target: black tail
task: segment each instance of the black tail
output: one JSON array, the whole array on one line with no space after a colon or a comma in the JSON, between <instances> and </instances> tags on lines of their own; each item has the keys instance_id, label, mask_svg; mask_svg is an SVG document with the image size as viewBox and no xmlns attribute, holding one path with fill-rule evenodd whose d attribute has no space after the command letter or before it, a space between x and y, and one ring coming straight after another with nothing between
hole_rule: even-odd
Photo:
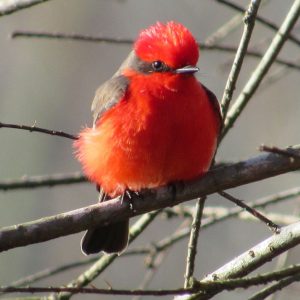
<instances>
[{"instance_id":1,"label":"black tail","mask_svg":"<svg viewBox=\"0 0 300 300\"><path fill-rule=\"evenodd\" d=\"M127 247L128 243L129 227L129 219L120 222L114 223L104 226L88 229L83 237L81 241L81 246L82 252L86 255L99 253L99 252L103 251L107 253L119 253L123 251ZM97 189L99 192L99 202L107 201L111 198L107 195L106 195L99 185L97 185Z\"/></svg>"},{"instance_id":2,"label":"black tail","mask_svg":"<svg viewBox=\"0 0 300 300\"><path fill-rule=\"evenodd\" d=\"M99 253L100 251L104 251L107 253L119 253L123 251L127 247L128 243L129 227L129 220L123 221L96 228L90 229L86 232L81 241L81 248L83 253L87 255Z\"/></svg>"}]
</instances>

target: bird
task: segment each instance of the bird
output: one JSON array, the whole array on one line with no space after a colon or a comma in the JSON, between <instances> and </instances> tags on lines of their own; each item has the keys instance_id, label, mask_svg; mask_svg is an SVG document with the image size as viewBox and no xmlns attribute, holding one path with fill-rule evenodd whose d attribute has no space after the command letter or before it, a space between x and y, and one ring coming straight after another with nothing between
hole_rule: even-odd
<instances>
[{"instance_id":1,"label":"bird","mask_svg":"<svg viewBox=\"0 0 300 300\"><path fill-rule=\"evenodd\" d=\"M99 202L106 201L112 198L123 195L128 191L139 192L143 189L150 189L203 176L209 169L215 153L222 122L222 118L218 101L215 95L206 87L196 79L195 74L200 70L197 66L199 55L199 47L192 33L181 23L174 21L158 22L141 31L133 45L133 49L114 75L99 87L92 102L93 128L86 127L79 134L79 138L74 142L75 154L81 164L84 173L90 181L96 183L100 191ZM88 229L81 242L81 250L87 255L101 252L112 253L122 253L128 244L129 220L116 221L111 223Z\"/></svg>"}]
</instances>

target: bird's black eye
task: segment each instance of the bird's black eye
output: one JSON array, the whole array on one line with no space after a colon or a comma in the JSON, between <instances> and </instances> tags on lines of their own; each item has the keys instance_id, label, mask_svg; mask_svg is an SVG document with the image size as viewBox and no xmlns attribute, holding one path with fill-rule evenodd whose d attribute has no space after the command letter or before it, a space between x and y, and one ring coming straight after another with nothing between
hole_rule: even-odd
<instances>
[{"instance_id":1,"label":"bird's black eye","mask_svg":"<svg viewBox=\"0 0 300 300\"><path fill-rule=\"evenodd\" d=\"M152 67L154 71L159 72L164 70L165 66L163 62L161 61L155 61L153 62L152 63Z\"/></svg>"}]
</instances>

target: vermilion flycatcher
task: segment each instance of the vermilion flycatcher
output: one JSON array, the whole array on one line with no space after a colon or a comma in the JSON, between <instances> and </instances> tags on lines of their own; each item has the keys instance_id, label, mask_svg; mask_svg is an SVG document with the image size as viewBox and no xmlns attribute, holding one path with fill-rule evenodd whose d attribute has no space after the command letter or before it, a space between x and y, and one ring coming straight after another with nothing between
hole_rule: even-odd
<instances>
[{"instance_id":1,"label":"vermilion flycatcher","mask_svg":"<svg viewBox=\"0 0 300 300\"><path fill-rule=\"evenodd\" d=\"M215 152L221 121L218 101L213 93L196 80L194 74L199 70L196 66L199 55L199 48L192 34L181 24L174 22L158 23L142 31L134 44L133 50L117 72L97 90L92 106L94 126L83 130L75 144L77 156L87 177L101 187L102 195L100 201L124 194L125 190L139 191L143 188L155 188L172 182L191 179L202 175L208 170ZM120 252L127 246L129 219L100 227L88 229L82 241L82 249L85 254L97 253L102 250L109 253Z\"/></svg>"}]
</instances>

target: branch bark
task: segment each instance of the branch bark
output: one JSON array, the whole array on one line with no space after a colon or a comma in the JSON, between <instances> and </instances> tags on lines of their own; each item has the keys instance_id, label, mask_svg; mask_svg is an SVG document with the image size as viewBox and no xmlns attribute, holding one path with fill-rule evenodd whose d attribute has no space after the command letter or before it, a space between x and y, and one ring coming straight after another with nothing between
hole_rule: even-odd
<instances>
[{"instance_id":1,"label":"branch bark","mask_svg":"<svg viewBox=\"0 0 300 300\"><path fill-rule=\"evenodd\" d=\"M299 17L300 11L300 0L295 0L290 9L278 31L274 37L270 45L265 54L256 68L240 94L228 112L224 123L224 127L222 135L222 138L234 124L237 119L259 86L261 82L276 59L288 36L290 32L294 26Z\"/></svg>"},{"instance_id":2,"label":"branch bark","mask_svg":"<svg viewBox=\"0 0 300 300\"><path fill-rule=\"evenodd\" d=\"M86 230L90 227L113 222L128 218L151 211L171 206L199 197L211 194L218 191L257 181L284 173L296 170L300 168L300 159L291 160L283 156L271 153L265 154L243 161L216 169L209 172L203 177L199 179L183 183L177 183L171 186L142 191L139 199L132 199L134 209L130 209L129 203L125 202L121 203L118 198L105 202L81 208L68 212L17 225L7 227L0 229L0 251L3 251L14 248L45 241ZM299 146L295 149L295 153L300 153Z\"/></svg>"},{"instance_id":3,"label":"branch bark","mask_svg":"<svg viewBox=\"0 0 300 300\"><path fill-rule=\"evenodd\" d=\"M72 173L60 173L49 175L26 176L16 179L6 179L0 182L0 190L4 191L8 191L18 189L31 189L41 187L51 187L59 185L65 185L81 183L87 182L87 178L80 172L76 172Z\"/></svg>"},{"instance_id":4,"label":"branch bark","mask_svg":"<svg viewBox=\"0 0 300 300\"><path fill-rule=\"evenodd\" d=\"M222 113L224 120L226 117L227 111L229 107L236 85L239 75L247 50L255 23L258 9L261 1L255 1L251 0L249 6L244 17L244 27L243 32L232 66L230 73L228 77L221 102Z\"/></svg>"},{"instance_id":5,"label":"branch bark","mask_svg":"<svg viewBox=\"0 0 300 300\"><path fill-rule=\"evenodd\" d=\"M6 0L8 1L4 1L0 2L0 16L8 15L23 9L28 8L37 4L39 4L50 0Z\"/></svg>"},{"instance_id":6,"label":"branch bark","mask_svg":"<svg viewBox=\"0 0 300 300\"><path fill-rule=\"evenodd\" d=\"M256 245L215 271L208 275L198 283L201 285L218 280L232 279L245 276L251 272L277 256L300 243L300 222L296 223L282 228L282 229L280 234L275 234L267 239ZM208 294L200 293L188 296L180 297L181 300L200 300L209 299L223 290L216 287L215 290ZM179 299L177 296L176 299Z\"/></svg>"}]
</instances>

